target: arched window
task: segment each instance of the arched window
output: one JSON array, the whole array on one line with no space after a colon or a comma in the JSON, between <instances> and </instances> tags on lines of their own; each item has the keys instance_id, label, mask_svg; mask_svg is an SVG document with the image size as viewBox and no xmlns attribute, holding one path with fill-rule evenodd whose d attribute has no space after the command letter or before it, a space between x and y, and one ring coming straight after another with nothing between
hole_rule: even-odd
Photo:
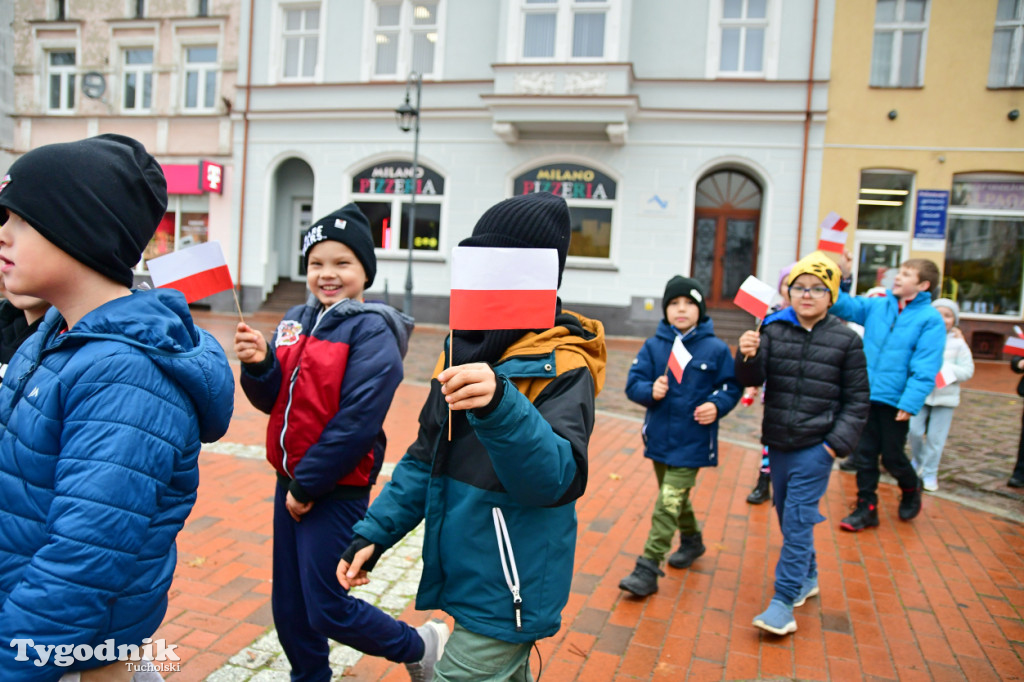
<instances>
[{"instance_id":1,"label":"arched window","mask_svg":"<svg viewBox=\"0 0 1024 682\"><path fill-rule=\"evenodd\" d=\"M412 178L412 163L402 160L387 160L369 166L354 175L352 182L353 199L369 220L376 248L388 251L406 250L409 237L410 201L414 186L416 195L415 224L412 237L414 251L439 251L441 241L441 205L444 192L444 178L438 172L422 164L418 165L415 183Z\"/></svg>"}]
</instances>

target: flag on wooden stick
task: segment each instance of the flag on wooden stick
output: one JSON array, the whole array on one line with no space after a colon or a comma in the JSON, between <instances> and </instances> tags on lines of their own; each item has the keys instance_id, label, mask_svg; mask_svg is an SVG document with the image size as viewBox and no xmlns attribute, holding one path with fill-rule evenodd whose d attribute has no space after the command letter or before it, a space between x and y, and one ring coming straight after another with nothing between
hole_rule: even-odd
<instances>
[{"instance_id":1,"label":"flag on wooden stick","mask_svg":"<svg viewBox=\"0 0 1024 682\"><path fill-rule=\"evenodd\" d=\"M692 358L692 356L683 344L680 337L676 334L668 360L667 370L672 373L677 383L681 383L683 375L683 371Z\"/></svg>"},{"instance_id":2,"label":"flag on wooden stick","mask_svg":"<svg viewBox=\"0 0 1024 682\"><path fill-rule=\"evenodd\" d=\"M155 288L174 288L182 292L189 303L226 290L233 289L233 284L229 270L219 242L210 241L146 261Z\"/></svg>"},{"instance_id":3,"label":"flag on wooden stick","mask_svg":"<svg viewBox=\"0 0 1024 682\"><path fill-rule=\"evenodd\" d=\"M452 252L452 276L449 325L452 330L543 329L551 328L554 323L558 281L558 252L554 249L469 247L455 247Z\"/></svg>"},{"instance_id":4,"label":"flag on wooden stick","mask_svg":"<svg viewBox=\"0 0 1024 682\"><path fill-rule=\"evenodd\" d=\"M757 318L762 319L766 316L776 292L772 286L751 275L743 283L735 296L734 303Z\"/></svg>"}]
</instances>

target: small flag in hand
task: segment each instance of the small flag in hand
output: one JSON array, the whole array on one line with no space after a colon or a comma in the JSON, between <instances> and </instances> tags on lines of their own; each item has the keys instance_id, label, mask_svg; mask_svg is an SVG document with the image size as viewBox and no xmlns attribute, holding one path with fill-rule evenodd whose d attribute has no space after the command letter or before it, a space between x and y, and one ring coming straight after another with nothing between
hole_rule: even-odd
<instances>
[{"instance_id":1,"label":"small flag in hand","mask_svg":"<svg viewBox=\"0 0 1024 682\"><path fill-rule=\"evenodd\" d=\"M948 366L944 366L936 376L935 381L935 388L942 388L955 382L956 378L952 367Z\"/></svg>"},{"instance_id":2,"label":"small flag in hand","mask_svg":"<svg viewBox=\"0 0 1024 682\"><path fill-rule=\"evenodd\" d=\"M218 241L209 241L147 261L147 265L155 287L176 289L182 292L189 303L233 288L230 272Z\"/></svg>"},{"instance_id":3,"label":"small flag in hand","mask_svg":"<svg viewBox=\"0 0 1024 682\"><path fill-rule=\"evenodd\" d=\"M820 226L822 230L842 231L848 226L848 222L841 218L837 212L830 212L822 222Z\"/></svg>"},{"instance_id":4,"label":"small flag in hand","mask_svg":"<svg viewBox=\"0 0 1024 682\"><path fill-rule=\"evenodd\" d=\"M776 292L772 286L751 275L744 281L736 295L733 303L761 320L766 316Z\"/></svg>"},{"instance_id":5,"label":"small flag in hand","mask_svg":"<svg viewBox=\"0 0 1024 682\"><path fill-rule=\"evenodd\" d=\"M677 335L674 339L670 355L668 361L668 369L672 374L678 383L681 383L684 369L692 358L692 356L682 343L681 338Z\"/></svg>"},{"instance_id":6,"label":"small flag in hand","mask_svg":"<svg viewBox=\"0 0 1024 682\"><path fill-rule=\"evenodd\" d=\"M1021 357L1024 357L1024 339L1017 337L1008 337L1003 348L1004 353Z\"/></svg>"},{"instance_id":7,"label":"small flag in hand","mask_svg":"<svg viewBox=\"0 0 1024 682\"><path fill-rule=\"evenodd\" d=\"M452 252L452 283L450 299L450 329L455 330L531 329L548 329L554 324L558 279L558 252L554 249L467 247L455 247Z\"/></svg>"}]
</instances>

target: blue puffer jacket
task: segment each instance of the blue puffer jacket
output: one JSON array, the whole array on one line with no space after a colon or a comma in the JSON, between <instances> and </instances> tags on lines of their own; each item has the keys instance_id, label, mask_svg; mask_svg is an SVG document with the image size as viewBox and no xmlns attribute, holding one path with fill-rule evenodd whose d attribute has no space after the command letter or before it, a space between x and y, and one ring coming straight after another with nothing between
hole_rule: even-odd
<instances>
[{"instance_id":1,"label":"blue puffer jacket","mask_svg":"<svg viewBox=\"0 0 1024 682\"><path fill-rule=\"evenodd\" d=\"M663 399L657 401L652 398L653 382L665 373L669 356L677 331L664 320L660 321L655 335L645 342L634 361L627 378L626 393L630 400L647 407L643 429L646 457L669 466L696 468L717 465L717 445L718 421L734 408L743 392L735 377L733 357L727 345L715 337L711 318L706 318L683 337L683 345L692 357L684 370L681 384L677 383L672 375L668 375L669 391ZM718 420L708 425L701 425L694 418L694 409L706 402L712 402L718 407Z\"/></svg>"},{"instance_id":2,"label":"blue puffer jacket","mask_svg":"<svg viewBox=\"0 0 1024 682\"><path fill-rule=\"evenodd\" d=\"M98 645L111 638L117 644L137 644L155 632L165 613L176 560L175 538L196 500L200 443L215 441L225 433L233 411L233 377L223 350L211 335L195 327L182 294L173 290L137 291L96 308L63 334L64 322L56 309L49 310L38 333L29 338L10 362L0 397L0 680L57 681L69 668L36 665L35 651L28 649L30 661L16 661L17 650L8 645L15 638L31 638L36 645ZM94 660L70 665L70 669L94 668L110 662Z\"/></svg>"},{"instance_id":3,"label":"blue puffer jacket","mask_svg":"<svg viewBox=\"0 0 1024 682\"><path fill-rule=\"evenodd\" d=\"M927 291L918 293L900 313L897 299L890 290L884 298L852 297L842 291L829 312L843 319L862 325L864 329L864 350L867 361L871 401L887 404L910 414L917 414L934 387L936 374L941 370L946 334L945 325L941 314L931 306L931 294Z\"/></svg>"}]
</instances>

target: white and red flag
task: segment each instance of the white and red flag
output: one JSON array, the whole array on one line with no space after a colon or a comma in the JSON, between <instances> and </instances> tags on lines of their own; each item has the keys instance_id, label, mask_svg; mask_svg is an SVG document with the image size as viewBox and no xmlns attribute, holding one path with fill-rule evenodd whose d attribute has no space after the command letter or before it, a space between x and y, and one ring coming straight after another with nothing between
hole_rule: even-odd
<instances>
[{"instance_id":1,"label":"white and red flag","mask_svg":"<svg viewBox=\"0 0 1024 682\"><path fill-rule=\"evenodd\" d=\"M1024 357L1024 338L1016 337L1008 337L1003 348L1004 353L1017 356Z\"/></svg>"},{"instance_id":2,"label":"white and red flag","mask_svg":"<svg viewBox=\"0 0 1024 682\"><path fill-rule=\"evenodd\" d=\"M956 377L952 367L950 366L944 366L935 377L935 388L942 388L956 382Z\"/></svg>"},{"instance_id":3,"label":"white and red flag","mask_svg":"<svg viewBox=\"0 0 1024 682\"><path fill-rule=\"evenodd\" d=\"M848 222L842 218L839 214L833 211L831 212L825 217L820 226L822 230L842 231L848 226Z\"/></svg>"},{"instance_id":4,"label":"white and red flag","mask_svg":"<svg viewBox=\"0 0 1024 682\"><path fill-rule=\"evenodd\" d=\"M671 372L678 384L682 382L683 371L692 358L692 356L683 344L680 337L677 334L674 339L667 366L667 370Z\"/></svg>"},{"instance_id":5,"label":"white and red flag","mask_svg":"<svg viewBox=\"0 0 1024 682\"><path fill-rule=\"evenodd\" d=\"M1024 338L1024 332L1019 325L1015 325L1014 324L1013 329L1016 335L1021 338Z\"/></svg>"},{"instance_id":6,"label":"white and red flag","mask_svg":"<svg viewBox=\"0 0 1024 682\"><path fill-rule=\"evenodd\" d=\"M776 292L775 288L751 275L743 282L734 299L734 303L757 318L762 319L766 316Z\"/></svg>"},{"instance_id":7,"label":"white and red flag","mask_svg":"<svg viewBox=\"0 0 1024 682\"><path fill-rule=\"evenodd\" d=\"M453 330L544 329L552 327L554 322L558 281L558 252L554 249L494 248L487 247L455 247L452 252L452 271L449 326Z\"/></svg>"},{"instance_id":8,"label":"white and red flag","mask_svg":"<svg viewBox=\"0 0 1024 682\"><path fill-rule=\"evenodd\" d=\"M189 303L234 287L219 241L209 241L147 261L147 266L155 287L176 289L182 292Z\"/></svg>"},{"instance_id":9,"label":"white and red flag","mask_svg":"<svg viewBox=\"0 0 1024 682\"><path fill-rule=\"evenodd\" d=\"M830 212L821 223L821 236L817 247L819 250L842 254L844 251L848 235L844 230L848 223L835 212Z\"/></svg>"}]
</instances>

